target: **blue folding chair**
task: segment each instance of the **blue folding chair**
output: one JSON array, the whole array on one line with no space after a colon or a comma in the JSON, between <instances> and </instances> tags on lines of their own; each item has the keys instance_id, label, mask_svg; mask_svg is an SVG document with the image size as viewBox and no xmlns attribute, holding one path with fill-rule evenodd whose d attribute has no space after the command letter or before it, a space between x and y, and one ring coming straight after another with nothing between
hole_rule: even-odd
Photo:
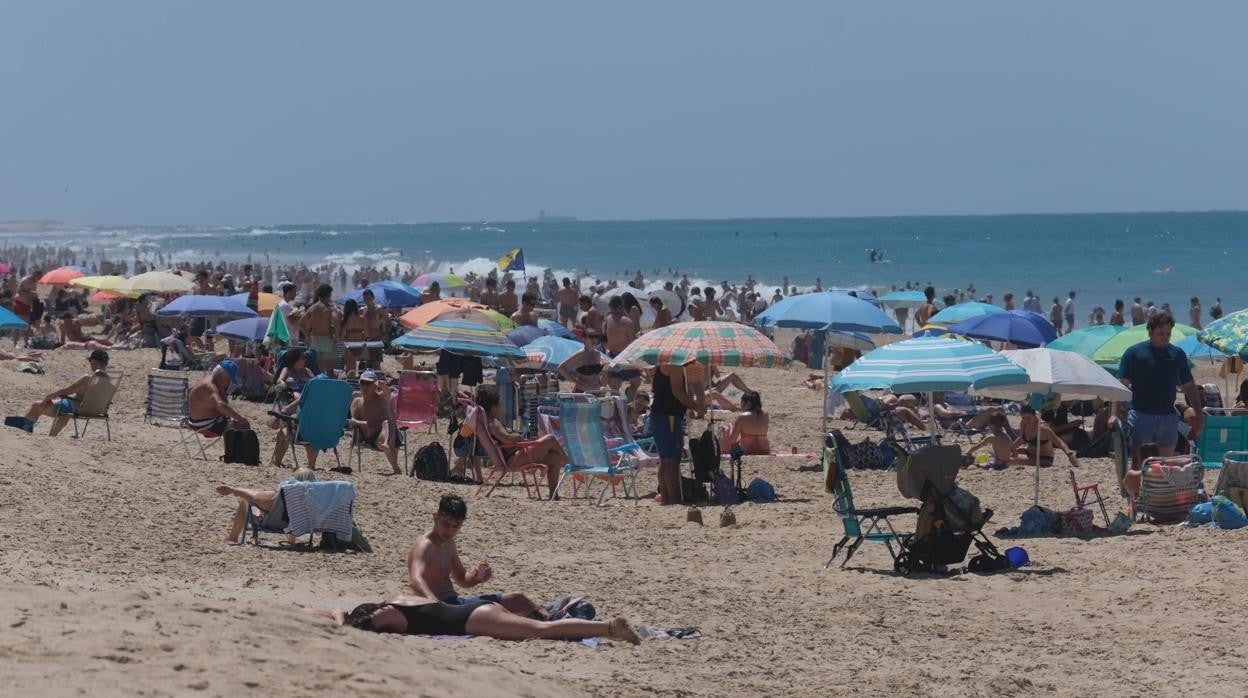
<instances>
[{"instance_id":1,"label":"blue folding chair","mask_svg":"<svg viewBox=\"0 0 1248 698\"><path fill-rule=\"evenodd\" d=\"M637 465L632 456L640 448L634 443L630 442L608 449L603 427L603 405L600 399L578 394L559 395L560 427L564 447L570 462L565 464L555 489L551 494L551 501L569 477L586 480L586 499L592 499L592 480L601 480L604 484L598 496L598 505L602 504L609 489L613 491L618 482L623 488L625 496L633 496L635 505L639 495L636 487Z\"/></svg>"},{"instance_id":2,"label":"blue folding chair","mask_svg":"<svg viewBox=\"0 0 1248 698\"><path fill-rule=\"evenodd\" d=\"M294 416L275 411L268 413L287 423L286 428L296 466L298 467L297 445L302 445L316 451L333 450L338 468L342 468L337 446L342 437L349 412L353 391L346 381L318 377L308 382L304 387Z\"/></svg>"}]
</instances>

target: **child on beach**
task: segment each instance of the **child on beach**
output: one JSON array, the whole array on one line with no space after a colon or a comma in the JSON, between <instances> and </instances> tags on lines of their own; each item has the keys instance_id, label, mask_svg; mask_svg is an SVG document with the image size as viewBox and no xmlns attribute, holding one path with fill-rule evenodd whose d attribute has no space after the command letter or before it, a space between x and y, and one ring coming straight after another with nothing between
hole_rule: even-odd
<instances>
[{"instance_id":1,"label":"child on beach","mask_svg":"<svg viewBox=\"0 0 1248 698\"><path fill-rule=\"evenodd\" d=\"M992 433L967 451L964 457L968 463L973 462L974 452L987 445L991 445L992 453L984 467L991 470L1004 470L1008 468L1013 454L1013 439L1006 431L1006 416L1002 413L996 413L991 416L988 422Z\"/></svg>"}]
</instances>

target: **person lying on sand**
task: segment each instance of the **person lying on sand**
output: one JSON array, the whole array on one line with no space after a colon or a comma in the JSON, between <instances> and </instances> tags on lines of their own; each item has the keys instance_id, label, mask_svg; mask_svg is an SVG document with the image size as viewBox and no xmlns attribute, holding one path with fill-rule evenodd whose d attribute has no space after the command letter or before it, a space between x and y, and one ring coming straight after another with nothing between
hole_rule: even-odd
<instances>
[{"instance_id":1,"label":"person lying on sand","mask_svg":"<svg viewBox=\"0 0 1248 698\"><path fill-rule=\"evenodd\" d=\"M440 498L438 509L433 515L433 527L412 545L408 557L408 571L413 592L423 597L436 599L449 605L464 605L484 601L499 603L509 612L526 617L543 619L542 609L525 596L517 593L489 594L467 597L457 595L453 581L461 587L470 588L488 582L494 574L486 561L479 562L472 572L467 572L459 556L454 539L462 527L467 515L467 505L458 495L445 495Z\"/></svg>"},{"instance_id":2,"label":"person lying on sand","mask_svg":"<svg viewBox=\"0 0 1248 698\"><path fill-rule=\"evenodd\" d=\"M456 636L475 635L507 640L550 639L571 640L592 637L620 639L635 645L641 641L624 618L618 617L608 622L573 619L542 621L513 614L497 603L485 600L459 605L443 603L428 597L413 595L400 595L387 602L361 604L349 612L344 609L305 609L309 614L330 618L340 625L348 625L360 630L383 633Z\"/></svg>"},{"instance_id":3,"label":"person lying on sand","mask_svg":"<svg viewBox=\"0 0 1248 698\"><path fill-rule=\"evenodd\" d=\"M20 354L16 353L11 353L4 350L0 350L0 361L11 360L29 362L41 363L42 359L42 355L38 352L24 353Z\"/></svg>"},{"instance_id":4,"label":"person lying on sand","mask_svg":"<svg viewBox=\"0 0 1248 698\"><path fill-rule=\"evenodd\" d=\"M59 329L60 336L58 349L82 349L91 350L111 348L111 344L104 340L85 335L82 330L78 320L70 313L66 312L62 316Z\"/></svg>"},{"instance_id":5,"label":"person lying on sand","mask_svg":"<svg viewBox=\"0 0 1248 698\"><path fill-rule=\"evenodd\" d=\"M89 372L69 385L50 392L40 401L32 404L25 417L10 417L5 420L5 425L22 429L31 434L39 419L43 416L55 417L50 432L50 436L56 436L68 423L76 405L80 402L92 378L98 375L107 378L106 371L110 357L103 349L95 349L88 356Z\"/></svg>"},{"instance_id":6,"label":"person lying on sand","mask_svg":"<svg viewBox=\"0 0 1248 698\"><path fill-rule=\"evenodd\" d=\"M233 495L239 499L233 520L225 541L230 542L238 541L243 532L250 505L254 505L264 512L271 508L277 496L277 492L273 490L255 490L240 488L221 484L214 489L221 496ZM312 482L316 480L314 471L307 468L300 468L293 473L292 478L297 481ZM288 536L288 541L294 541L294 536Z\"/></svg>"}]
</instances>

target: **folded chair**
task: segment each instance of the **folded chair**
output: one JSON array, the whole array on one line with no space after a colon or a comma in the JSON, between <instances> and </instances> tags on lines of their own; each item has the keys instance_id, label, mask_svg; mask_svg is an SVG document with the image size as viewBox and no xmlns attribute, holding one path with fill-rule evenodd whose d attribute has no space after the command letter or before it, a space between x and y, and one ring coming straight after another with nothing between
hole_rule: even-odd
<instances>
[{"instance_id":1,"label":"folded chair","mask_svg":"<svg viewBox=\"0 0 1248 698\"><path fill-rule=\"evenodd\" d=\"M592 498L592 480L599 480L603 483L597 503L602 504L608 490L615 492L616 483L622 485L625 496L631 495L636 503L638 496L636 485L637 465L631 454L640 449L631 442L609 447L603 430L604 400L579 394L559 395L559 428L563 436L561 440L570 462L564 465L555 490L551 495L551 501L567 479L586 482L586 499Z\"/></svg>"},{"instance_id":2,"label":"folded chair","mask_svg":"<svg viewBox=\"0 0 1248 698\"><path fill-rule=\"evenodd\" d=\"M315 533L333 534L337 545L361 536L353 519L353 508L356 495L353 484L347 481L329 481L309 482L291 480L280 484L272 507L266 511L252 503L247 520L253 543L257 545L260 532L284 534L293 537L308 535L310 544ZM243 542L248 534L245 529L239 542Z\"/></svg>"},{"instance_id":3,"label":"folded chair","mask_svg":"<svg viewBox=\"0 0 1248 698\"><path fill-rule=\"evenodd\" d=\"M349 412L353 391L350 385L344 381L324 378L318 378L308 382L303 388L296 412L293 416L271 410L269 414L284 422L296 467L298 463L297 445L303 445L318 451L333 450L338 468L343 467L336 447L344 434L344 428Z\"/></svg>"},{"instance_id":4,"label":"folded chair","mask_svg":"<svg viewBox=\"0 0 1248 698\"><path fill-rule=\"evenodd\" d=\"M1080 485L1077 481L1075 470L1070 467L1069 476L1074 494L1076 508L1082 509L1091 504L1099 505L1106 527L1110 526L1110 522L1105 505L1105 501L1099 490L1099 483Z\"/></svg>"},{"instance_id":5,"label":"folded chair","mask_svg":"<svg viewBox=\"0 0 1248 698\"><path fill-rule=\"evenodd\" d=\"M519 474L529 498L541 499L539 475L544 475L546 466L540 463L530 463L512 467L488 429L488 419L484 410L477 405L471 403L466 405L465 424L472 430L475 443L469 452L471 455L477 453L476 445L480 445L490 463L491 468L476 491L478 495L490 496L504 476ZM523 446L531 442L518 442L516 446Z\"/></svg>"},{"instance_id":6,"label":"folded chair","mask_svg":"<svg viewBox=\"0 0 1248 698\"><path fill-rule=\"evenodd\" d=\"M197 429L189 425L187 401L189 390L189 379L185 372L153 369L148 374L148 392L146 397L144 422L157 426L170 426L178 429L180 442L189 460L193 457L187 442L194 437L203 460L209 460L206 451L222 437L204 437L202 429Z\"/></svg>"},{"instance_id":7,"label":"folded chair","mask_svg":"<svg viewBox=\"0 0 1248 698\"><path fill-rule=\"evenodd\" d=\"M408 454L408 431L422 431L431 434L435 433L437 424L437 386L435 373L426 371L402 371L399 376L398 391L394 409L395 421L401 436L405 463L411 463Z\"/></svg>"},{"instance_id":8,"label":"folded chair","mask_svg":"<svg viewBox=\"0 0 1248 698\"><path fill-rule=\"evenodd\" d=\"M1141 467L1142 475L1139 499L1133 503L1132 514L1138 518L1147 518L1156 524L1177 523L1185 520L1191 508L1207 499L1203 483L1204 468L1200 459L1192 454L1146 459Z\"/></svg>"},{"instance_id":9,"label":"folded chair","mask_svg":"<svg viewBox=\"0 0 1248 698\"><path fill-rule=\"evenodd\" d=\"M67 416L72 419L75 439L84 436L90 421L103 420L106 430L107 440L111 441L111 428L109 413L112 401L125 374L98 372L90 378L81 398L68 414L64 413L57 409L57 416ZM80 431L79 422L83 423Z\"/></svg>"},{"instance_id":10,"label":"folded chair","mask_svg":"<svg viewBox=\"0 0 1248 698\"><path fill-rule=\"evenodd\" d=\"M867 508L856 508L847 473L847 468L842 456L844 448L848 442L840 430L834 430L825 436L823 459L825 474L825 489L833 495L833 510L842 521L843 537L834 546L825 568L829 568L843 547L847 552L840 566L844 568L864 541L868 541L885 544L895 564L902 545L912 534L908 532L898 532L889 517L919 514L919 507L906 506Z\"/></svg>"}]
</instances>

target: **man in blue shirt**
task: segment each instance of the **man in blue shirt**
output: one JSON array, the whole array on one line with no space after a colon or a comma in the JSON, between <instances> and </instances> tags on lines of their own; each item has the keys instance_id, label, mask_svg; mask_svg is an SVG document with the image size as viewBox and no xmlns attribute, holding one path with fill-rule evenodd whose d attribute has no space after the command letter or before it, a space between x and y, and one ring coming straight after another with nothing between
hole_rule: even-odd
<instances>
[{"instance_id":1,"label":"man in blue shirt","mask_svg":"<svg viewBox=\"0 0 1248 698\"><path fill-rule=\"evenodd\" d=\"M1179 415L1175 408L1176 386L1180 386L1195 413L1188 437L1193 438L1203 429L1203 412L1200 392L1195 384L1185 352L1169 343L1175 320L1169 312L1161 312L1147 320L1149 340L1132 346L1125 351L1120 361L1118 376L1123 383L1132 390L1132 405L1128 415L1128 424L1131 430L1130 446L1134 463L1140 463L1140 447L1146 443L1155 443L1161 456L1173 455L1179 436ZM1116 414L1116 404L1110 414Z\"/></svg>"}]
</instances>

